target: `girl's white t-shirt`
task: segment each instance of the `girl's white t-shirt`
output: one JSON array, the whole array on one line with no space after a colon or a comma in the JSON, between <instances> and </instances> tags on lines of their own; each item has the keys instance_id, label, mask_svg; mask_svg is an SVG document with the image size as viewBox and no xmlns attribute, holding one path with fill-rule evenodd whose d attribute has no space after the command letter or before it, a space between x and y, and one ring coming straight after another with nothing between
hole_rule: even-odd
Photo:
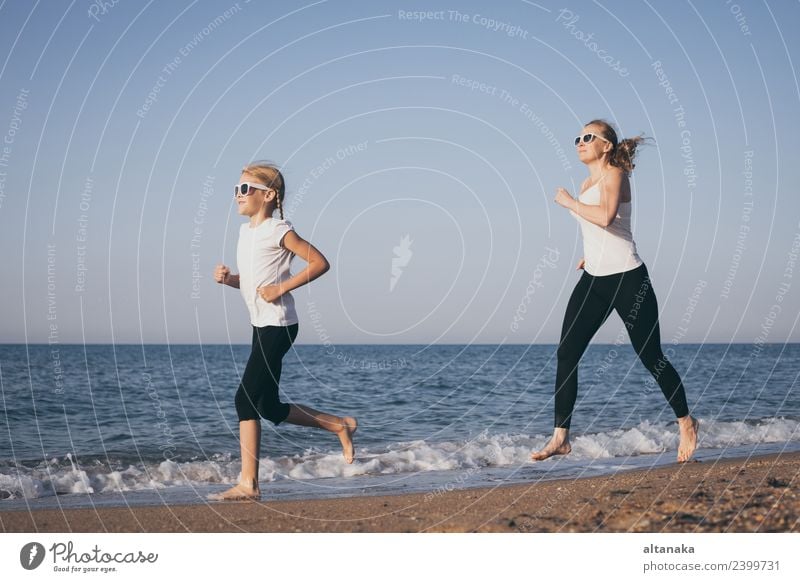
<instances>
[{"instance_id":1,"label":"girl's white t-shirt","mask_svg":"<svg viewBox=\"0 0 800 582\"><path fill-rule=\"evenodd\" d=\"M258 287L277 284L290 277L290 264L294 254L282 246L283 237L294 227L288 221L272 218L268 218L256 227L251 229L249 222L241 225L237 249L237 262L239 273L240 290L249 311L251 324L256 327L275 326L288 326L299 322L291 293L286 293L274 302L267 302L257 292Z\"/></svg>"}]
</instances>

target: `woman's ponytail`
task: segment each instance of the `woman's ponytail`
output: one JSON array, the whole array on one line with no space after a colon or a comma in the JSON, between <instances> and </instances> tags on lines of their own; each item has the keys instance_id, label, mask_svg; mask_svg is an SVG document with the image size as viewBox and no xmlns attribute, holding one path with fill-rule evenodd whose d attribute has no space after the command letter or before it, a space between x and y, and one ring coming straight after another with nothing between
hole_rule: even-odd
<instances>
[{"instance_id":1,"label":"woman's ponytail","mask_svg":"<svg viewBox=\"0 0 800 582\"><path fill-rule=\"evenodd\" d=\"M631 138L626 138L619 142L615 129L607 121L600 119L595 119L586 124L586 126L593 125L600 127L599 133L611 143L613 148L609 155L609 163L613 166L620 168L627 174L631 173L635 167L634 160L636 156L638 146L646 142L647 138L641 135Z\"/></svg>"},{"instance_id":2,"label":"woman's ponytail","mask_svg":"<svg viewBox=\"0 0 800 582\"><path fill-rule=\"evenodd\" d=\"M613 150L609 161L612 165L621 168L625 173L630 174L635 167L634 160L636 155L636 151L639 144L643 143L645 139L642 135L636 137L623 139Z\"/></svg>"}]
</instances>

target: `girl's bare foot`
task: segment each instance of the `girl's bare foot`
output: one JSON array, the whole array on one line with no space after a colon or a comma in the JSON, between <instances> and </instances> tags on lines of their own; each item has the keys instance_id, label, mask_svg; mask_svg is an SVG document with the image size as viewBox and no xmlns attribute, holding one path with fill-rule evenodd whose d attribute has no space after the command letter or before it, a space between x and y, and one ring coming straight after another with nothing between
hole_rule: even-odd
<instances>
[{"instance_id":1,"label":"girl's bare foot","mask_svg":"<svg viewBox=\"0 0 800 582\"><path fill-rule=\"evenodd\" d=\"M257 486L253 487L244 483L240 483L235 486L223 492L209 495L208 500L219 501L260 499L260 491Z\"/></svg>"},{"instance_id":2,"label":"girl's bare foot","mask_svg":"<svg viewBox=\"0 0 800 582\"><path fill-rule=\"evenodd\" d=\"M540 461L556 455L565 455L571 453L571 446L568 441L557 445L552 439L546 446L539 451L531 454L531 460Z\"/></svg>"},{"instance_id":3,"label":"girl's bare foot","mask_svg":"<svg viewBox=\"0 0 800 582\"><path fill-rule=\"evenodd\" d=\"M565 455L571 453L571 446L569 442L568 429L560 428L556 428L553 436L546 446L539 451L531 454L531 459L537 461L543 460L555 455Z\"/></svg>"},{"instance_id":4,"label":"girl's bare foot","mask_svg":"<svg viewBox=\"0 0 800 582\"><path fill-rule=\"evenodd\" d=\"M344 459L349 465L354 461L354 448L352 440L352 436L357 431L358 424L355 418L351 417L343 417L344 425L340 430L336 432L342 445Z\"/></svg>"},{"instance_id":5,"label":"girl's bare foot","mask_svg":"<svg viewBox=\"0 0 800 582\"><path fill-rule=\"evenodd\" d=\"M680 439L677 457L679 463L688 461L693 455L697 445L697 438L699 425L698 421L689 415L678 419L678 423L680 430Z\"/></svg>"}]
</instances>

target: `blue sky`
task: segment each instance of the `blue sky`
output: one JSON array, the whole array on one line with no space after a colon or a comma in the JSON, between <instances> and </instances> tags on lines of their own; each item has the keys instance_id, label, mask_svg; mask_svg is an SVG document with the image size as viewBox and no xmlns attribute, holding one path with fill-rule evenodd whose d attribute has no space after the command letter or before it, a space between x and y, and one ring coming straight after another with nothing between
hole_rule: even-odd
<instances>
[{"instance_id":1,"label":"blue sky","mask_svg":"<svg viewBox=\"0 0 800 582\"><path fill-rule=\"evenodd\" d=\"M457 2L92 2L6 1L0 5L0 149L0 242L6 256L0 310L1 342L249 342L247 312L237 291L214 284L210 274L218 261L234 267L238 217L230 194L244 162L271 158L286 170L288 219L333 262L333 270L295 295L302 326L298 342L375 343L556 343L581 250L580 230L572 217L551 201L558 185L575 193L586 172L573 153L572 139L588 119L606 117L626 136L644 133L656 142L643 150L634 177L634 235L658 291L663 342L796 342L800 297L800 204L797 197L800 106L798 2ZM597 341L613 342L623 327L609 320ZM393 283L393 260L399 247L405 258Z\"/></svg>"}]
</instances>

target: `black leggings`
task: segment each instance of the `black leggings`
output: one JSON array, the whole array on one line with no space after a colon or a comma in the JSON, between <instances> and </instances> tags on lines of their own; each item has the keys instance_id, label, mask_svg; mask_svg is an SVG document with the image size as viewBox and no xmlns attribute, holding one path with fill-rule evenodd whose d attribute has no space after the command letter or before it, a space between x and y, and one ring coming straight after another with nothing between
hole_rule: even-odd
<instances>
[{"instance_id":1,"label":"black leggings","mask_svg":"<svg viewBox=\"0 0 800 582\"><path fill-rule=\"evenodd\" d=\"M239 420L258 420L261 416L277 425L288 417L291 405L279 401L279 384L283 357L289 350L298 333L298 323L286 327L280 326L253 327L252 350L242 379L235 396L235 404Z\"/></svg>"},{"instance_id":2,"label":"black leggings","mask_svg":"<svg viewBox=\"0 0 800 582\"><path fill-rule=\"evenodd\" d=\"M584 271L569 300L564 319L557 355L558 364L555 391L555 427L569 428L572 414L577 395L578 379L578 364L591 339L614 309L622 318L633 346L640 359L656 380L677 417L687 416L688 412L684 387L679 376L662 351L661 346L657 302L646 267L643 263L638 268L622 273L605 276L593 276Z\"/></svg>"}]
</instances>

